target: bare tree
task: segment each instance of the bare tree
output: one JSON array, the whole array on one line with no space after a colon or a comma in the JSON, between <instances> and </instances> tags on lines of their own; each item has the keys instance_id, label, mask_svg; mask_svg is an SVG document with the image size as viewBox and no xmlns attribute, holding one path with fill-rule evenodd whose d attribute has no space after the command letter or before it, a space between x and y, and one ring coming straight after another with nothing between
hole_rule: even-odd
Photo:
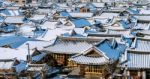
<instances>
[{"instance_id":1,"label":"bare tree","mask_svg":"<svg viewBox=\"0 0 150 79\"><path fill-rule=\"evenodd\" d=\"M108 64L107 62L104 66L105 71L106 69L106 74L105 75L106 79L110 77L113 78L114 76L114 72L116 68L115 63L113 58L111 59L109 59Z\"/></svg>"}]
</instances>

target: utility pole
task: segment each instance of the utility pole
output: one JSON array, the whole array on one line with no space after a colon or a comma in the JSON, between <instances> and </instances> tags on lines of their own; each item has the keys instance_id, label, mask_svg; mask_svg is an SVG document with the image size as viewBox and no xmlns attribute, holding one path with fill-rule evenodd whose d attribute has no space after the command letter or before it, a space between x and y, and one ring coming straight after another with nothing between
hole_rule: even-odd
<instances>
[{"instance_id":1,"label":"utility pole","mask_svg":"<svg viewBox=\"0 0 150 79\"><path fill-rule=\"evenodd\" d=\"M28 51L27 59L28 63L31 63L32 59L30 54L30 50L29 43L25 44L27 45Z\"/></svg>"}]
</instances>

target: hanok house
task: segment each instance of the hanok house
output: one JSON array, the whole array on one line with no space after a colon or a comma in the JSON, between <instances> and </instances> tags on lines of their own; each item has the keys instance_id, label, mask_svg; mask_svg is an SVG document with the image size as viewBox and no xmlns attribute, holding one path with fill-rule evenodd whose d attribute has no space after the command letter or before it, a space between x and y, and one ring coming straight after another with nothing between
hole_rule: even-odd
<instances>
[{"instance_id":1,"label":"hanok house","mask_svg":"<svg viewBox=\"0 0 150 79\"><path fill-rule=\"evenodd\" d=\"M150 61L149 63L150 59L150 41L149 39L137 38L133 41L135 42L132 42L131 47L121 56L120 63L120 68L121 66L123 73L124 71L124 76L129 77L135 79L149 79L150 77Z\"/></svg>"},{"instance_id":2,"label":"hanok house","mask_svg":"<svg viewBox=\"0 0 150 79\"><path fill-rule=\"evenodd\" d=\"M75 63L67 60L72 56L76 54L80 54L87 50L88 49L92 47L92 44L95 44L101 40L102 39L91 38L77 37L79 38L73 37L58 37L53 45L50 46L44 49L44 51L45 51L52 56L51 59L52 61L56 62L55 65L56 66L61 66L59 65L64 66L70 67L77 66L76 64L73 64Z\"/></svg>"},{"instance_id":3,"label":"hanok house","mask_svg":"<svg viewBox=\"0 0 150 79\"><path fill-rule=\"evenodd\" d=\"M81 54L77 55L71 57L70 60L78 64L79 71L78 74L86 77L87 78L96 78L94 77L102 78L106 78L110 76L112 76L113 72L114 71L116 66L118 63L119 58L121 54L125 51L126 47L124 44L118 43L117 43L115 39L105 39L95 46L92 47L85 51Z\"/></svg>"},{"instance_id":4,"label":"hanok house","mask_svg":"<svg viewBox=\"0 0 150 79\"><path fill-rule=\"evenodd\" d=\"M0 59L0 78L5 79L5 78L10 79L16 79L23 70L25 70L26 64L22 62L20 62L16 59Z\"/></svg>"}]
</instances>

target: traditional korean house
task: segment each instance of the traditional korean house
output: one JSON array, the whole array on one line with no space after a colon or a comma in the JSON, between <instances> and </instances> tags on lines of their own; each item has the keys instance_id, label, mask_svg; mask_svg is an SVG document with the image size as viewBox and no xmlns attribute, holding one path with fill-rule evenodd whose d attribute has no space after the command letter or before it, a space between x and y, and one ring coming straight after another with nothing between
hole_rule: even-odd
<instances>
[{"instance_id":1,"label":"traditional korean house","mask_svg":"<svg viewBox=\"0 0 150 79\"><path fill-rule=\"evenodd\" d=\"M122 69L124 73L123 75L124 75L131 78L136 79L148 79L150 78L149 73L150 75L149 69L150 67L149 66L150 62L149 64L150 58L149 60L150 52L149 54L150 49L149 42L150 44L150 40L149 39L141 38L136 38L131 44L130 48L128 48L126 52L121 56L120 62L120 66Z\"/></svg>"},{"instance_id":2,"label":"traditional korean house","mask_svg":"<svg viewBox=\"0 0 150 79\"><path fill-rule=\"evenodd\" d=\"M24 63L19 61L16 59L0 59L0 78L5 79L5 78L9 79L13 79L18 78L18 77L21 73L24 69L25 70L26 65L25 61Z\"/></svg>"},{"instance_id":3,"label":"traditional korean house","mask_svg":"<svg viewBox=\"0 0 150 79\"><path fill-rule=\"evenodd\" d=\"M92 45L93 45L100 41L102 39L96 38L88 38L82 37L84 38L80 37L81 38L77 37L79 38L75 37L61 37L57 38L54 44L49 46L43 50L52 56L53 61L57 62L56 65L56 66L59 65L71 67L75 66L77 65L72 62L69 62L68 59L72 56L76 54L78 54L82 53L88 49L92 47Z\"/></svg>"},{"instance_id":4,"label":"traditional korean house","mask_svg":"<svg viewBox=\"0 0 150 79\"><path fill-rule=\"evenodd\" d=\"M78 73L81 75L86 77L87 78L95 78L93 77L102 78L108 78L109 75L113 75L112 74L114 70L113 68L115 68L118 62L120 55L125 52L126 46L124 44L118 43L117 43L115 39L111 40L112 39L105 39L103 40L95 46L92 47L80 54L72 56L70 59L70 61L73 61L78 64L78 66L80 69ZM107 65L110 65L113 64L112 67L108 68L110 67ZM112 71L110 74L109 68Z\"/></svg>"}]
</instances>

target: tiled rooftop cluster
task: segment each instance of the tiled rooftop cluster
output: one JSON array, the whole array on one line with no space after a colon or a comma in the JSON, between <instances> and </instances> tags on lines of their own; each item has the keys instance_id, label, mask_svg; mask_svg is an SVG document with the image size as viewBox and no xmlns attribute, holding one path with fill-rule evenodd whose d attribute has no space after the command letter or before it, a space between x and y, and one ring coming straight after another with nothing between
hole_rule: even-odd
<instances>
[{"instance_id":1,"label":"tiled rooftop cluster","mask_svg":"<svg viewBox=\"0 0 150 79\"><path fill-rule=\"evenodd\" d=\"M19 4L12 0L0 0L0 78L11 78L9 79L23 78L46 79L54 79L56 78L49 77L53 74L60 73L66 70L66 69L70 71L65 77L68 78L73 75L78 73L73 73L77 68L78 72L79 77L93 79L93 75L97 75L98 73L98 78L117 78L150 79L150 15L149 0L146 4L142 1L134 0L36 0L26 0L23 5ZM60 79L61 75L57 75L56 79ZM112 66L110 68L107 66Z\"/></svg>"}]
</instances>

